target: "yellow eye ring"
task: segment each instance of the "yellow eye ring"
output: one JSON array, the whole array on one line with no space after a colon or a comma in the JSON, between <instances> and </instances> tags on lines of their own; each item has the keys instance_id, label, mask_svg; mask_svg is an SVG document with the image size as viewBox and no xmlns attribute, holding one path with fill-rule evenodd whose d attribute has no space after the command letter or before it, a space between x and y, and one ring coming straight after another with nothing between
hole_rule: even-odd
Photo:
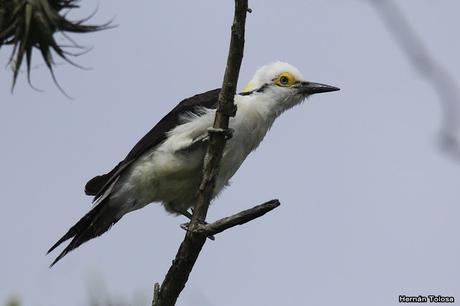
<instances>
[{"instance_id":1,"label":"yellow eye ring","mask_svg":"<svg viewBox=\"0 0 460 306\"><path fill-rule=\"evenodd\" d=\"M287 72L283 72L276 78L272 81L277 85L283 87L289 87L295 84L296 83L296 79L295 78L291 73Z\"/></svg>"}]
</instances>

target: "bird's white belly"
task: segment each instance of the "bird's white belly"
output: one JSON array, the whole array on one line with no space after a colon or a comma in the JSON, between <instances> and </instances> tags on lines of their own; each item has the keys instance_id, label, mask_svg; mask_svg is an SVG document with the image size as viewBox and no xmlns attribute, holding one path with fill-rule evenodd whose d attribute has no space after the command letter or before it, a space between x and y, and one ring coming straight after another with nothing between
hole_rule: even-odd
<instances>
[{"instance_id":1,"label":"bird's white belly","mask_svg":"<svg viewBox=\"0 0 460 306\"><path fill-rule=\"evenodd\" d=\"M193 153L194 157L188 155L166 152L156 151L144 157L132 165L132 169L121 186L127 186L120 192L136 201L136 209L140 208L151 202L182 202L191 200L196 191L201 178L200 170L201 164L199 156L199 152Z\"/></svg>"},{"instance_id":2,"label":"bird's white belly","mask_svg":"<svg viewBox=\"0 0 460 306\"><path fill-rule=\"evenodd\" d=\"M144 158L134 165L127 181L122 183L125 189L122 193L124 198L128 197L132 203L134 201L137 203L131 208L138 209L152 202L162 202L177 206L176 209L185 210L193 206L195 198L202 176L202 162L204 157L205 149L193 152L192 156L184 154L173 154L162 152L157 152L148 157ZM215 197L227 184L230 179L241 165L247 155L236 146L229 142L225 149L221 164L220 171L216 183L214 194Z\"/></svg>"}]
</instances>

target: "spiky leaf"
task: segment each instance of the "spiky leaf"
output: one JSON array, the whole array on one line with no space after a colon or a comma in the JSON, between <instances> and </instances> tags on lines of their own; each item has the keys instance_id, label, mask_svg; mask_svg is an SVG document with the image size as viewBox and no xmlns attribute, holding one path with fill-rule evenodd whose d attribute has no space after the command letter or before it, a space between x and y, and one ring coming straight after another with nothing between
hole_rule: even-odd
<instances>
[{"instance_id":1,"label":"spiky leaf","mask_svg":"<svg viewBox=\"0 0 460 306\"><path fill-rule=\"evenodd\" d=\"M82 47L76 44L66 33L85 33L97 31L109 28L109 23L101 25L88 25L84 24L87 19L72 21L68 20L66 16L69 10L79 8L78 0L0 0L0 48L4 45L13 45L13 50L10 58L10 62L13 72L13 88L14 88L22 63L26 58L27 76L30 84L30 75L33 49L39 50L54 80L57 85L53 70L55 63L53 59L53 53L68 62L75 65L68 57L79 55L68 52L64 46L55 40L55 34L60 33L67 38L73 47L82 49Z\"/></svg>"}]
</instances>

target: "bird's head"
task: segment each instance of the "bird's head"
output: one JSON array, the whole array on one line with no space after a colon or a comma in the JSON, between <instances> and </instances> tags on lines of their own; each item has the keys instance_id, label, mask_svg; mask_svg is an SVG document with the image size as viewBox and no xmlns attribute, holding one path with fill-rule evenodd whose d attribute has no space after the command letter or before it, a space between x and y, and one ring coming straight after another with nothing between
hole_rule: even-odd
<instances>
[{"instance_id":1,"label":"bird's head","mask_svg":"<svg viewBox=\"0 0 460 306\"><path fill-rule=\"evenodd\" d=\"M298 69L287 63L283 62L276 62L261 67L257 70L252 79L243 90L242 95L254 95L266 98L273 103L271 106L277 114L282 112L301 102L312 94L336 91L340 89L333 86L307 81L303 76Z\"/></svg>"}]
</instances>

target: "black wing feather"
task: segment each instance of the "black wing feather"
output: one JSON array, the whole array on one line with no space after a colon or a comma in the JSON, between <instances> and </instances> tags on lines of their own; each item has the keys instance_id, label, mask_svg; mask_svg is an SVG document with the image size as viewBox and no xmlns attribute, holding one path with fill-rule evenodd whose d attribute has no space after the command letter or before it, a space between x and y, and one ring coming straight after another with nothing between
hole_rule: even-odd
<instances>
[{"instance_id":1,"label":"black wing feather","mask_svg":"<svg viewBox=\"0 0 460 306\"><path fill-rule=\"evenodd\" d=\"M196 111L197 107L202 107L215 109L217 106L218 96L221 88L219 88L193 96L182 101L171 111L156 124L133 148L128 154L124 160L122 161L113 169L109 173L97 176L88 181L85 187L85 193L88 195L94 195L97 199L113 181L115 179L135 160L150 149L162 143L166 138L168 132L179 124L180 116L188 112L192 112Z\"/></svg>"}]
</instances>

